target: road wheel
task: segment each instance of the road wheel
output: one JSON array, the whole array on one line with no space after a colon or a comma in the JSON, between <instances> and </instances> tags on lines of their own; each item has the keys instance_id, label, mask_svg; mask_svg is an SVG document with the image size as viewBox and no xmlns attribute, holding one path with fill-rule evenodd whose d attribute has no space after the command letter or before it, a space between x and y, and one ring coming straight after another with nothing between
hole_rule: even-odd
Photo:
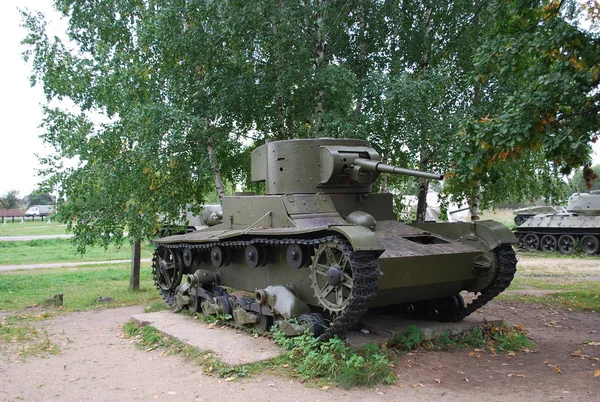
<instances>
[{"instance_id":1,"label":"road wheel","mask_svg":"<svg viewBox=\"0 0 600 402\"><path fill-rule=\"evenodd\" d=\"M528 233L530 234L525 235L523 243L524 243L524 246L527 251L531 251L538 250L539 248L540 243L540 239L538 235L533 233Z\"/></svg>"},{"instance_id":2,"label":"road wheel","mask_svg":"<svg viewBox=\"0 0 600 402\"><path fill-rule=\"evenodd\" d=\"M558 242L558 249L561 253L566 254L570 254L574 252L575 246L575 239L573 236L569 235L563 235L559 237Z\"/></svg>"},{"instance_id":3,"label":"road wheel","mask_svg":"<svg viewBox=\"0 0 600 402\"><path fill-rule=\"evenodd\" d=\"M592 235L585 235L581 240L581 247L583 252L588 255L592 255L597 253L600 247L600 245L599 241L597 237Z\"/></svg>"},{"instance_id":4,"label":"road wheel","mask_svg":"<svg viewBox=\"0 0 600 402\"><path fill-rule=\"evenodd\" d=\"M544 235L541 239L541 250L548 252L556 251L557 247L557 238L553 235Z\"/></svg>"}]
</instances>

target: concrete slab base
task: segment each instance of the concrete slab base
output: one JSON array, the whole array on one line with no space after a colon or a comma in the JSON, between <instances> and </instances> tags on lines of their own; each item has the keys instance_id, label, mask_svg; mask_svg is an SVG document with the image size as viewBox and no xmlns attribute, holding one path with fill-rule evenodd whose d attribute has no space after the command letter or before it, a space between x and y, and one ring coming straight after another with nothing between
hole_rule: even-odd
<instances>
[{"instance_id":1,"label":"concrete slab base","mask_svg":"<svg viewBox=\"0 0 600 402\"><path fill-rule=\"evenodd\" d=\"M151 325L159 331L184 343L202 350L214 352L221 361L227 364L235 366L266 360L275 357L285 351L272 341L263 337L254 337L247 333L242 333L231 328L215 326L195 319L188 315L176 314L170 311L156 312L134 315L131 320L138 325Z\"/></svg>"},{"instance_id":2,"label":"concrete slab base","mask_svg":"<svg viewBox=\"0 0 600 402\"><path fill-rule=\"evenodd\" d=\"M232 328L215 326L195 319L187 315L177 314L167 311L133 315L131 320L138 325L151 325L161 332L191 346L204 350L214 352L222 362L235 366L266 360L277 356L285 352L272 341L263 337L254 337L250 334L237 331ZM458 334L487 324L501 325L503 321L488 317L473 315L459 322L449 323L443 323L432 321L405 319L375 311L370 311L362 317L357 329L346 334L350 347L360 347L366 343L382 344L390 340L395 334L403 332L411 325L415 325L422 331L427 339L449 332L453 334Z\"/></svg>"},{"instance_id":3,"label":"concrete slab base","mask_svg":"<svg viewBox=\"0 0 600 402\"><path fill-rule=\"evenodd\" d=\"M348 332L346 336L351 346L358 347L367 343L382 344L390 340L395 334L404 332L409 326L414 325L422 331L426 339L430 339L448 332L453 335L456 335L470 330L476 327L482 327L488 324L495 326L501 325L503 321L498 319L474 315L457 322L442 322L402 318L375 311L369 311L360 319L360 324L355 331Z\"/></svg>"}]
</instances>

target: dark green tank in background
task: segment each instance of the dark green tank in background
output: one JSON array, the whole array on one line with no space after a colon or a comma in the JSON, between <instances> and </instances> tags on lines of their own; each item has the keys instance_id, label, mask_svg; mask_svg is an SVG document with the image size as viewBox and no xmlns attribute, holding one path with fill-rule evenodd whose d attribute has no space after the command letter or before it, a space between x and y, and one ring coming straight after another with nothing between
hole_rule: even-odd
<instances>
[{"instance_id":1,"label":"dark green tank in background","mask_svg":"<svg viewBox=\"0 0 600 402\"><path fill-rule=\"evenodd\" d=\"M555 207L555 211L548 213L539 213L528 219L515 228L515 232L519 239L519 247L529 251L541 250L547 252L558 251L564 254L572 254L578 246L585 254L590 256L598 254L600 247L600 191L594 190L589 193L574 193L569 197L567 207Z\"/></svg>"},{"instance_id":2,"label":"dark green tank in background","mask_svg":"<svg viewBox=\"0 0 600 402\"><path fill-rule=\"evenodd\" d=\"M169 305L205 313L230 315L238 325L250 325L264 331L274 323L289 334L299 333L308 328L323 339L350 330L371 307L396 306L399 312L408 310L442 320L460 320L496 296L510 284L516 270L516 259L512 246L517 240L509 229L493 220L470 223L427 223L410 225L397 221L393 209L391 193L372 193L372 185L380 173L402 174L441 180L443 176L400 168L380 163L378 153L364 140L324 138L267 142L252 152L251 180L266 182L266 196L245 193L224 198L222 202L222 222L199 231L158 239L153 261L153 272L156 285ZM250 292L251 297L233 297L224 287ZM459 293L464 291L473 292L467 304Z\"/></svg>"}]
</instances>

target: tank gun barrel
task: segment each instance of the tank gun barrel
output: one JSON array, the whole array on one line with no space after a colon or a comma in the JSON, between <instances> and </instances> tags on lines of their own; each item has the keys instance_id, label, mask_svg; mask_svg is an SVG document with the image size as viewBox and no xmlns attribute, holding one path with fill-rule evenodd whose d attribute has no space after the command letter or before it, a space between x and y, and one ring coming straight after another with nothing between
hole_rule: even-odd
<instances>
[{"instance_id":1,"label":"tank gun barrel","mask_svg":"<svg viewBox=\"0 0 600 402\"><path fill-rule=\"evenodd\" d=\"M443 180L444 175L427 172L425 172L398 167L390 165L374 160L362 158L358 158L354 160L354 164L359 166L364 169L368 171L372 171L380 173L386 173L406 175L436 180Z\"/></svg>"}]
</instances>

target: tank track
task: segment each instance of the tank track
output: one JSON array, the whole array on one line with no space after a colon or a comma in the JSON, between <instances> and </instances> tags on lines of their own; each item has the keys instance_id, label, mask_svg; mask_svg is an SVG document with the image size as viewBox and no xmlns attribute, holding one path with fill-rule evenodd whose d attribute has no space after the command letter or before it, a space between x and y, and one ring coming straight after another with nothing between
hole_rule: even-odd
<instances>
[{"instance_id":1,"label":"tank track","mask_svg":"<svg viewBox=\"0 0 600 402\"><path fill-rule=\"evenodd\" d=\"M498 259L499 264L499 268L497 276L494 282L487 288L480 292L480 294L463 308L456 310L451 313L442 314L435 317L441 321L458 321L463 319L483 306L498 295L508 287L513 279L516 272L516 265L517 261L515 252L510 244L502 244L494 250Z\"/></svg>"},{"instance_id":2,"label":"tank track","mask_svg":"<svg viewBox=\"0 0 600 402\"><path fill-rule=\"evenodd\" d=\"M378 266L376 253L368 251L352 251L348 242L337 236L332 235L314 239L293 239L255 238L245 241L233 241L206 243L183 243L175 244L158 242L157 247L163 247L173 249L180 249L187 248L206 251L217 245L233 249L242 249L250 245L261 245L273 247L283 247L293 244L316 247L322 243L334 242L340 246L349 259L353 277L353 289L351 298L345 309L340 313L332 317L330 324L323 334L319 336L319 340L326 341L336 335L340 336L351 329L359 320L362 315L367 311L369 303L376 297L380 273ZM153 256L153 278L157 288L169 306L176 307L175 296L175 289L169 292L165 291L158 286L156 269L157 257L156 252Z\"/></svg>"}]
</instances>

